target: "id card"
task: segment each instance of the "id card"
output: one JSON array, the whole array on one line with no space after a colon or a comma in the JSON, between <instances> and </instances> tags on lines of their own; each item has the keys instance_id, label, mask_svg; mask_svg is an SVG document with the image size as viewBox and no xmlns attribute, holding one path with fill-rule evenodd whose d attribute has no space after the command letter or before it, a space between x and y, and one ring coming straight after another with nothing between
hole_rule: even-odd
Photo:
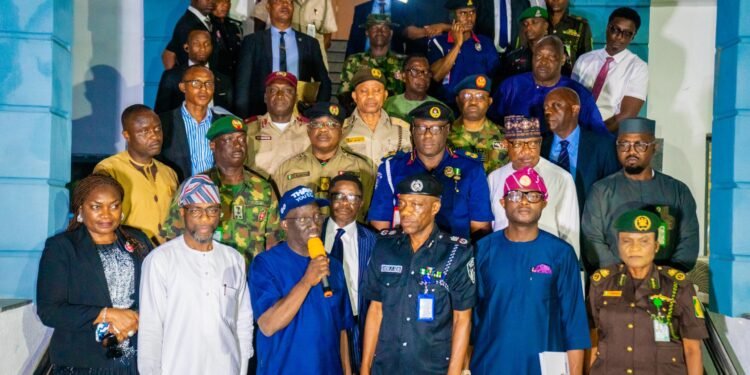
<instances>
[{"instance_id":1,"label":"id card","mask_svg":"<svg viewBox=\"0 0 750 375\"><path fill-rule=\"evenodd\" d=\"M418 294L418 304L417 308L418 310L418 321L434 321L434 294Z\"/></svg>"},{"instance_id":2,"label":"id card","mask_svg":"<svg viewBox=\"0 0 750 375\"><path fill-rule=\"evenodd\" d=\"M244 218L244 207L241 205L237 204L233 204L232 207L233 215L233 219L238 220L243 220Z\"/></svg>"},{"instance_id":3,"label":"id card","mask_svg":"<svg viewBox=\"0 0 750 375\"><path fill-rule=\"evenodd\" d=\"M655 342L670 342L670 335L669 326L665 323L661 322L657 320L653 320L654 332L655 338Z\"/></svg>"},{"instance_id":4,"label":"id card","mask_svg":"<svg viewBox=\"0 0 750 375\"><path fill-rule=\"evenodd\" d=\"M314 38L316 37L316 28L314 24L307 24L306 34Z\"/></svg>"}]
</instances>

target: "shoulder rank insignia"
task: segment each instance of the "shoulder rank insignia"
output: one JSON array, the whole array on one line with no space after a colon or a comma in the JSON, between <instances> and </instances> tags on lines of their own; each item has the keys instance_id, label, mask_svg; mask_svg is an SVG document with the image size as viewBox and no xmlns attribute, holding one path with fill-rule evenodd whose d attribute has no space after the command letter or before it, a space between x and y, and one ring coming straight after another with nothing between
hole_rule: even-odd
<instances>
[{"instance_id":1,"label":"shoulder rank insignia","mask_svg":"<svg viewBox=\"0 0 750 375\"><path fill-rule=\"evenodd\" d=\"M607 269L601 269L599 271L602 277L605 278L610 274L610 271Z\"/></svg>"},{"instance_id":2,"label":"shoulder rank insignia","mask_svg":"<svg viewBox=\"0 0 750 375\"><path fill-rule=\"evenodd\" d=\"M600 271L596 271L591 277L594 282L598 282L602 279L602 275L601 275Z\"/></svg>"},{"instance_id":3,"label":"shoulder rank insignia","mask_svg":"<svg viewBox=\"0 0 750 375\"><path fill-rule=\"evenodd\" d=\"M675 277L675 276L679 271L676 269L669 269L667 272L667 274L671 277Z\"/></svg>"},{"instance_id":4,"label":"shoulder rank insignia","mask_svg":"<svg viewBox=\"0 0 750 375\"><path fill-rule=\"evenodd\" d=\"M693 296L692 298L695 315L695 317L700 319L704 319L705 317L702 306L702 303L698 300L697 296Z\"/></svg>"},{"instance_id":5,"label":"shoulder rank insignia","mask_svg":"<svg viewBox=\"0 0 750 375\"><path fill-rule=\"evenodd\" d=\"M684 273L680 272L677 272L674 277L677 281L681 281L685 280L686 277Z\"/></svg>"}]
</instances>

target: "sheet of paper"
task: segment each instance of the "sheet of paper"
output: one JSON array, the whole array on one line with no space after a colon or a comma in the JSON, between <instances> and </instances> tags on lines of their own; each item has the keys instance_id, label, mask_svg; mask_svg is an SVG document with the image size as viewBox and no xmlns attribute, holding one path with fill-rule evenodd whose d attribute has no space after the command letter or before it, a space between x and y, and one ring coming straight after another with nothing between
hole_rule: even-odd
<instances>
[{"instance_id":1,"label":"sheet of paper","mask_svg":"<svg viewBox=\"0 0 750 375\"><path fill-rule=\"evenodd\" d=\"M541 370L541 375L569 375L568 358L566 352L543 352L539 354Z\"/></svg>"}]
</instances>

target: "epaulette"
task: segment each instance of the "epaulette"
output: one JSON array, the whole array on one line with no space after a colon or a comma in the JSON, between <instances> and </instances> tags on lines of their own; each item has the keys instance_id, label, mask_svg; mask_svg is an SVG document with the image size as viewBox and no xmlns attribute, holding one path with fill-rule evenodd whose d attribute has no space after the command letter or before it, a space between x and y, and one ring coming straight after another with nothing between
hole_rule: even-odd
<instances>
[{"instance_id":1,"label":"epaulette","mask_svg":"<svg viewBox=\"0 0 750 375\"><path fill-rule=\"evenodd\" d=\"M379 235L382 237L390 237L395 236L401 234L401 230L393 229L384 229L379 232Z\"/></svg>"},{"instance_id":2,"label":"epaulette","mask_svg":"<svg viewBox=\"0 0 750 375\"><path fill-rule=\"evenodd\" d=\"M676 281L680 284L686 283L686 274L674 268L666 266L658 266L657 269L660 273L667 276L667 277Z\"/></svg>"},{"instance_id":3,"label":"epaulette","mask_svg":"<svg viewBox=\"0 0 750 375\"><path fill-rule=\"evenodd\" d=\"M245 119L244 120L245 123L248 124L258 120L258 117L260 117L256 115Z\"/></svg>"},{"instance_id":4,"label":"epaulette","mask_svg":"<svg viewBox=\"0 0 750 375\"><path fill-rule=\"evenodd\" d=\"M481 163L481 159L479 155L476 153L471 152L463 150L464 149L458 149L453 152L459 155L465 157L468 159L476 161L480 163Z\"/></svg>"},{"instance_id":5,"label":"epaulette","mask_svg":"<svg viewBox=\"0 0 750 375\"><path fill-rule=\"evenodd\" d=\"M596 271L592 274L590 278L591 280L594 284L598 284L611 275L615 272L615 268L619 266L608 266L610 267L601 268Z\"/></svg>"},{"instance_id":6,"label":"epaulette","mask_svg":"<svg viewBox=\"0 0 750 375\"><path fill-rule=\"evenodd\" d=\"M465 247L469 247L469 241L465 238L464 238L457 236L446 236L444 237L448 239L448 241L452 243L456 243Z\"/></svg>"}]
</instances>

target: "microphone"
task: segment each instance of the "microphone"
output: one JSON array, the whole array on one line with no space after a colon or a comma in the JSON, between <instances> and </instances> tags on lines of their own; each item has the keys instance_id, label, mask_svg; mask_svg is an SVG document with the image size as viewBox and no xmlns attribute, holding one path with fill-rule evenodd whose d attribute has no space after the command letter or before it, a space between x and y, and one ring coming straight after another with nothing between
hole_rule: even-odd
<instances>
[{"instance_id":1,"label":"microphone","mask_svg":"<svg viewBox=\"0 0 750 375\"><path fill-rule=\"evenodd\" d=\"M308 240L308 251L311 258L316 258L320 256L327 257L327 255L323 243L319 237L313 237ZM328 281L327 276L323 276L321 280L322 285L325 298L333 296L333 292Z\"/></svg>"}]
</instances>

